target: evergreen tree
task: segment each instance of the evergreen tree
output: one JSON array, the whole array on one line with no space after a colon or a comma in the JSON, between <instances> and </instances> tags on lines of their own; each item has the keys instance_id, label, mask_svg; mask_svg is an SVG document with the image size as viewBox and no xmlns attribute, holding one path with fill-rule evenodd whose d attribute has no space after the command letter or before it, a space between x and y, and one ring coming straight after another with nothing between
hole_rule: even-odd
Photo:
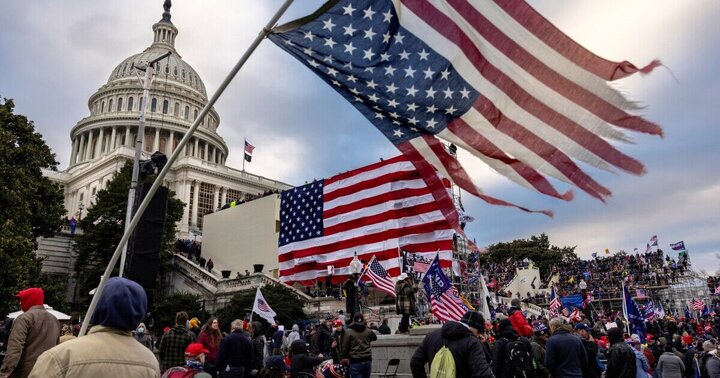
<instances>
[{"instance_id":1,"label":"evergreen tree","mask_svg":"<svg viewBox=\"0 0 720 378\"><path fill-rule=\"evenodd\" d=\"M263 286L261 290L266 301L271 308L275 311L277 315L275 319L278 323L290 327L295 322L306 320L306 316L303 311L304 304L290 289L278 284ZM256 293L256 289L251 289L235 294L228 305L216 312L216 316L224 328L235 319L244 319L245 315L252 310ZM266 328L268 322L256 315L252 319L261 321Z\"/></svg>"},{"instance_id":2,"label":"evergreen tree","mask_svg":"<svg viewBox=\"0 0 720 378\"><path fill-rule=\"evenodd\" d=\"M75 268L78 278L79 294L83 296L98 285L101 276L105 270L124 232L127 207L127 199L131 181L132 171L132 161L128 160L124 166L114 176L108 183L106 188L97 192L94 202L88 210L87 215L83 217L77 226L83 230L83 234L76 236L75 250L77 257ZM169 198L160 257L161 267L168 261L173 251L176 238L176 224L182 218L184 203L175 197L172 191ZM139 180L139 184L151 185L156 176L148 176ZM113 271L113 275L117 275L119 270L119 262Z\"/></svg>"},{"instance_id":3,"label":"evergreen tree","mask_svg":"<svg viewBox=\"0 0 720 378\"><path fill-rule=\"evenodd\" d=\"M575 246L571 247L558 247L550 244L548 236L543 233L539 236L532 236L528 239L517 239L510 242L503 242L494 244L489 246L487 254L480 255L480 263L491 262L500 263L508 260L515 261L521 261L526 258L532 261L539 269L542 277L546 280L553 264L560 262L576 261L578 258L575 252Z\"/></svg>"},{"instance_id":4,"label":"evergreen tree","mask_svg":"<svg viewBox=\"0 0 720 378\"><path fill-rule=\"evenodd\" d=\"M4 191L0 198L0 265L2 269L0 276L0 317L19 308L15 295L20 290L34 286L43 286L44 280L49 276L41 274L41 260L36 257L37 238L41 236L50 237L59 229L64 211L62 189L42 175L41 169L57 170L57 162L54 155L44 141L41 134L35 132L33 122L22 115L14 114L14 102L8 98L0 102L0 187ZM63 308L62 303L53 303L56 307Z\"/></svg>"}]
</instances>

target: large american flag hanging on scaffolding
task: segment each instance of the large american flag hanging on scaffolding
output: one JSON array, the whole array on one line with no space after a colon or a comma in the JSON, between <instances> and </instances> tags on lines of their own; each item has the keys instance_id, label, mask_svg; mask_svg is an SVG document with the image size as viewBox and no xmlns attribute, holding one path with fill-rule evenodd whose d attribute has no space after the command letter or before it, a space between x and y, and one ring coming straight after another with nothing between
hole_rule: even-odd
<instances>
[{"instance_id":1,"label":"large american flag hanging on scaffolding","mask_svg":"<svg viewBox=\"0 0 720 378\"><path fill-rule=\"evenodd\" d=\"M431 192L412 164L403 155L285 191L281 194L279 246L280 277L282 281L312 284L314 280L328 275L328 266L335 267L331 280L336 283L342 282L350 272L348 267L355 253L363 260L369 261L374 255L391 277L399 276L401 267L399 248L424 256L434 256L439 250L442 267L449 267L451 263L453 238L454 232Z\"/></svg>"},{"instance_id":2,"label":"large american flag hanging on scaffolding","mask_svg":"<svg viewBox=\"0 0 720 378\"><path fill-rule=\"evenodd\" d=\"M642 163L618 150L609 142L631 142L622 129L662 136L660 127L632 113L639 108L606 82L640 71L648 72L660 62L654 62L643 68L637 68L628 62L612 62L598 57L565 35L525 2L514 0L481 1L477 0L336 0L328 2L312 15L273 29L270 39L307 66L358 109L429 179L433 173L431 166L464 189L491 204L516 206L505 201L485 195L476 185L456 157L445 149L440 140L450 142L476 156L502 175L525 187L556 198L571 200L572 192L560 193L548 180L549 176L573 185L604 202L612 193L577 165L577 161L609 171L620 170L639 175L646 171Z\"/></svg>"}]
</instances>

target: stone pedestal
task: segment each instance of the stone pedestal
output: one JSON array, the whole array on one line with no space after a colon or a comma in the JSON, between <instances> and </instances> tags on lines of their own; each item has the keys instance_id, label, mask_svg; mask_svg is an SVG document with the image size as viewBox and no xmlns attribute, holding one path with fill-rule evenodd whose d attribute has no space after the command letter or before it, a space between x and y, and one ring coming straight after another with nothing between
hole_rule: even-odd
<instances>
[{"instance_id":1,"label":"stone pedestal","mask_svg":"<svg viewBox=\"0 0 720 378\"><path fill-rule=\"evenodd\" d=\"M429 325L420 327L412 328L409 335L379 335L377 340L372 343L372 356L373 360L372 375L374 377L384 374L389 360L395 358L400 359L400 364L398 368L398 377L411 377L410 363L410 359L424 338L426 334L434 330L438 329L441 325Z\"/></svg>"}]
</instances>

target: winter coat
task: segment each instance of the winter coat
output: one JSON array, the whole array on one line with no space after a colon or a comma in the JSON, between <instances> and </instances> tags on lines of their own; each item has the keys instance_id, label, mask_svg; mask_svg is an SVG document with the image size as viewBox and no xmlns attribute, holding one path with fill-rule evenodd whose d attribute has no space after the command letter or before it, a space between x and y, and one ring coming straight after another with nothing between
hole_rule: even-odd
<instances>
[{"instance_id":1,"label":"winter coat","mask_svg":"<svg viewBox=\"0 0 720 378\"><path fill-rule=\"evenodd\" d=\"M219 347L221 340L221 335L217 335L217 338L213 338L209 331L202 331L199 335L197 342L202 344L208 351L206 355L206 361L210 363L215 363L218 358L218 353Z\"/></svg>"},{"instance_id":2,"label":"winter coat","mask_svg":"<svg viewBox=\"0 0 720 378\"><path fill-rule=\"evenodd\" d=\"M61 331L61 326L57 319L45 309L40 298L39 303L28 307L22 305L24 312L14 320L9 336L6 354L0 369L0 375L12 373L12 377L27 377L36 361L42 353L58 344Z\"/></svg>"},{"instance_id":3,"label":"winter coat","mask_svg":"<svg viewBox=\"0 0 720 378\"><path fill-rule=\"evenodd\" d=\"M143 334L135 334L134 337L138 342L146 347L150 350L152 351L153 349L153 343L152 336L146 333L141 333Z\"/></svg>"},{"instance_id":4,"label":"winter coat","mask_svg":"<svg viewBox=\"0 0 720 378\"><path fill-rule=\"evenodd\" d=\"M527 320L520 310L516 310L508 317L513 327L517 332L520 336L529 337L533 336L533 328L529 324Z\"/></svg>"},{"instance_id":5,"label":"winter coat","mask_svg":"<svg viewBox=\"0 0 720 378\"><path fill-rule=\"evenodd\" d=\"M324 359L320 357L313 357L309 356L306 344L302 341L299 340L290 345L291 365L290 372L292 377L298 377L300 373L314 374L314 368L321 363Z\"/></svg>"},{"instance_id":6,"label":"winter coat","mask_svg":"<svg viewBox=\"0 0 720 378\"><path fill-rule=\"evenodd\" d=\"M366 326L364 322L350 324L342 341L342 345L340 351L342 356L349 359L351 363L354 362L372 361L372 357L371 342L377 340L376 334Z\"/></svg>"},{"instance_id":7,"label":"winter coat","mask_svg":"<svg viewBox=\"0 0 720 378\"><path fill-rule=\"evenodd\" d=\"M600 378L601 374L597 361L598 352L599 348L597 343L588 340L582 339L581 341L585 350L587 358L585 363L581 365L584 377L589 378Z\"/></svg>"},{"instance_id":8,"label":"winter coat","mask_svg":"<svg viewBox=\"0 0 720 378\"><path fill-rule=\"evenodd\" d=\"M252 356L252 366L251 370L255 369L260 370L263 368L265 339L261 333L259 333L251 340Z\"/></svg>"},{"instance_id":9,"label":"winter coat","mask_svg":"<svg viewBox=\"0 0 720 378\"><path fill-rule=\"evenodd\" d=\"M656 372L660 378L682 378L683 373L686 367L682 361L678 356L670 352L666 352L661 355L656 367Z\"/></svg>"},{"instance_id":10,"label":"winter coat","mask_svg":"<svg viewBox=\"0 0 720 378\"><path fill-rule=\"evenodd\" d=\"M416 302L415 295L415 291L407 279L398 281L395 286L395 291L397 295L396 302L396 313L400 315L407 315L405 314L413 315L415 312Z\"/></svg>"},{"instance_id":11,"label":"winter coat","mask_svg":"<svg viewBox=\"0 0 720 378\"><path fill-rule=\"evenodd\" d=\"M295 341L300 339L299 328L300 327L297 324L293 325L292 330L287 337L287 345L290 345Z\"/></svg>"},{"instance_id":12,"label":"winter coat","mask_svg":"<svg viewBox=\"0 0 720 378\"><path fill-rule=\"evenodd\" d=\"M545 342L541 340L537 336L533 336L531 340L531 346L534 358L537 364L536 369L536 378L543 378L550 377L550 373L544 365L545 361Z\"/></svg>"},{"instance_id":13,"label":"winter coat","mask_svg":"<svg viewBox=\"0 0 720 378\"><path fill-rule=\"evenodd\" d=\"M160 376L160 370L157 359L152 352L132 338L131 332L99 325L93 327L87 335L61 344L47 351L39 357L29 378L92 377L145 377L154 378Z\"/></svg>"},{"instance_id":14,"label":"winter coat","mask_svg":"<svg viewBox=\"0 0 720 378\"><path fill-rule=\"evenodd\" d=\"M161 363L161 367L163 371L169 369L170 367L183 366L185 365L185 361L184 352L188 345L193 342L192 333L182 325L176 325L176 326L164 334L161 339L159 346L159 356Z\"/></svg>"},{"instance_id":15,"label":"winter coat","mask_svg":"<svg viewBox=\"0 0 720 378\"><path fill-rule=\"evenodd\" d=\"M720 359L714 355L708 359L706 363L705 368L707 371L708 376L711 378L720 378Z\"/></svg>"},{"instance_id":16,"label":"winter coat","mask_svg":"<svg viewBox=\"0 0 720 378\"><path fill-rule=\"evenodd\" d=\"M650 366L644 354L638 350L634 350L636 358L636 377L646 378L650 376L649 372Z\"/></svg>"},{"instance_id":17,"label":"winter coat","mask_svg":"<svg viewBox=\"0 0 720 378\"><path fill-rule=\"evenodd\" d=\"M234 367L243 367L248 372L252 370L253 355L251 343L245 334L240 330L235 330L226 336L221 343L220 346L217 357L217 367L218 371L224 371L227 366Z\"/></svg>"},{"instance_id":18,"label":"winter coat","mask_svg":"<svg viewBox=\"0 0 720 378\"><path fill-rule=\"evenodd\" d=\"M607 360L605 376L607 377L628 378L634 378L637 376L636 357L633 349L623 341L620 341L610 346L606 354Z\"/></svg>"},{"instance_id":19,"label":"winter coat","mask_svg":"<svg viewBox=\"0 0 720 378\"><path fill-rule=\"evenodd\" d=\"M525 338L520 338L516 330L512 326L508 325L503 329L499 330L499 337L494 344L492 361L494 362L492 366L493 373L496 378L503 378L507 375L505 373L509 367L506 366L507 356L507 343L520 339L525 346L527 352L532 356L532 348L529 341Z\"/></svg>"},{"instance_id":20,"label":"winter coat","mask_svg":"<svg viewBox=\"0 0 720 378\"><path fill-rule=\"evenodd\" d=\"M316 343L317 351L314 352L321 353L324 355L329 355L331 349L332 339L332 330L324 323L318 326L316 333L317 342Z\"/></svg>"},{"instance_id":21,"label":"winter coat","mask_svg":"<svg viewBox=\"0 0 720 378\"><path fill-rule=\"evenodd\" d=\"M427 378L424 365L431 364L433 359L442 346L446 346L451 352L454 358L456 366L456 375L461 378L468 377L493 378L493 374L490 366L488 365L484 350L480 342L466 326L459 322L449 321L444 324L441 329L432 332L426 335L419 347L415 351L410 361L412 376L418 378Z\"/></svg>"},{"instance_id":22,"label":"winter coat","mask_svg":"<svg viewBox=\"0 0 720 378\"><path fill-rule=\"evenodd\" d=\"M573 335L564 329L559 329L549 338L546 344L545 367L552 373L553 377L560 378L572 377L573 378L583 378L581 365L587 361L587 357L585 350L579 337Z\"/></svg>"}]
</instances>

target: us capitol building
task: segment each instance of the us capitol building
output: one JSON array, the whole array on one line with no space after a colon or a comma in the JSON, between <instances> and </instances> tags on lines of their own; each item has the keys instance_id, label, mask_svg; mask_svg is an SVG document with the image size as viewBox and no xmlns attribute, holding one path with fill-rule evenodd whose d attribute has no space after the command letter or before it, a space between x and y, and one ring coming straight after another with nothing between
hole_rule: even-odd
<instances>
[{"instance_id":1,"label":"us capitol building","mask_svg":"<svg viewBox=\"0 0 720 378\"><path fill-rule=\"evenodd\" d=\"M105 188L114 175L129 160L133 159L139 122L142 88L135 66L139 67L171 50L171 55L155 64L157 75L151 87L146 110L146 123L142 158L147 160L154 151L163 152L169 157L209 99L202 78L181 56L175 48L175 39L179 32L171 21L169 1L166 3L162 19L152 26L153 38L152 44L142 52L132 55L121 62L113 69L106 84L89 97L88 104L90 114L78 122L71 130L72 151L68 168L61 172L44 171L45 175L63 187L65 208L69 217L80 217L84 209L91 207L97 192ZM226 166L225 162L229 152L226 143L218 133L220 118L216 110L211 109L166 177L164 185L176 192L176 196L187 205L178 228L180 238L192 237L203 230L203 217L227 203L263 193L268 190L283 190L289 188L287 184Z\"/></svg>"}]
</instances>

